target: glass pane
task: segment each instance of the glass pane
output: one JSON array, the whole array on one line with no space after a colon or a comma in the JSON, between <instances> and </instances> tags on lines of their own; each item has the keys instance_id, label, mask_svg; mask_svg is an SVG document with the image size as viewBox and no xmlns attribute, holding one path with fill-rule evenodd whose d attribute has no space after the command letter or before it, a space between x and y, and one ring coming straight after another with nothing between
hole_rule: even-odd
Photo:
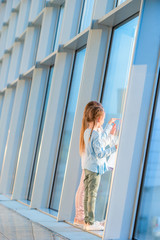
<instances>
[{"instance_id":1,"label":"glass pane","mask_svg":"<svg viewBox=\"0 0 160 240\"><path fill-rule=\"evenodd\" d=\"M94 0L85 0L83 10L81 22L80 28L79 32L81 32L86 29L86 28L90 26L92 17L93 8L94 4Z\"/></svg>"},{"instance_id":2,"label":"glass pane","mask_svg":"<svg viewBox=\"0 0 160 240\"><path fill-rule=\"evenodd\" d=\"M59 153L57 161L57 167L55 175L54 182L52 197L50 207L52 209L58 211L61 193L62 186L63 182L66 163L67 159L71 136L74 118L77 102L80 84L82 73L84 61L85 53L86 49L84 48L76 53L75 63L74 68L71 85L70 87L70 91L66 113L63 130L61 141L61 144L59 149Z\"/></svg>"},{"instance_id":3,"label":"glass pane","mask_svg":"<svg viewBox=\"0 0 160 240\"><path fill-rule=\"evenodd\" d=\"M117 6L121 4L127 0L118 0Z\"/></svg>"},{"instance_id":4,"label":"glass pane","mask_svg":"<svg viewBox=\"0 0 160 240\"><path fill-rule=\"evenodd\" d=\"M47 85L45 98L44 102L42 115L41 120L39 132L37 143L35 154L33 166L32 170L32 174L30 182L30 185L28 193L28 200L31 200L32 193L34 180L35 179L35 175L37 163L38 160L39 150L41 142L42 135L44 124L47 108L49 95L50 91L51 84L53 72L54 67L53 66L50 68L50 72Z\"/></svg>"},{"instance_id":5,"label":"glass pane","mask_svg":"<svg viewBox=\"0 0 160 240\"><path fill-rule=\"evenodd\" d=\"M53 51L56 51L58 49L58 45L60 33L62 22L64 10L64 6L63 4L60 8L59 15L59 19L58 20L56 33L55 37L55 41Z\"/></svg>"},{"instance_id":6,"label":"glass pane","mask_svg":"<svg viewBox=\"0 0 160 240\"><path fill-rule=\"evenodd\" d=\"M156 101L153 120L152 125L148 148L146 159L146 167L145 171L143 184L139 207L137 220L136 223L135 237L140 240L145 240L160 239L160 85L159 83L158 95Z\"/></svg>"},{"instance_id":7,"label":"glass pane","mask_svg":"<svg viewBox=\"0 0 160 240\"><path fill-rule=\"evenodd\" d=\"M135 37L136 28L138 20L138 17L137 17L114 29L108 65L106 77L103 92L102 99L102 103L104 107L106 113L105 124L112 118L122 118L122 112L124 104L124 99L125 97L131 63L132 56ZM106 209L110 187L110 183L112 172L113 171L109 171L102 176L97 203L96 212L98 220L101 220L105 218Z\"/></svg>"}]
</instances>

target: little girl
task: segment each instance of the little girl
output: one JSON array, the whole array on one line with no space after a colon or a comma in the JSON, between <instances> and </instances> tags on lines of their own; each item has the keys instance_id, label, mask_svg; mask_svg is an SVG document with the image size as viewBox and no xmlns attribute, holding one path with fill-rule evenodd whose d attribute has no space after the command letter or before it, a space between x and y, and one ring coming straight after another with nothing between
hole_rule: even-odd
<instances>
[{"instance_id":1,"label":"little girl","mask_svg":"<svg viewBox=\"0 0 160 240\"><path fill-rule=\"evenodd\" d=\"M102 105L95 101L90 101L86 106L83 113L82 124L80 135L80 153L81 159L82 173L79 185L76 193L75 200L75 213L74 224L78 226L84 225L84 173L83 164L84 152L83 152L85 147L84 142L84 131L87 129L88 125L87 120L86 120L88 117L88 109L89 111L92 106L100 106Z\"/></svg>"},{"instance_id":2,"label":"little girl","mask_svg":"<svg viewBox=\"0 0 160 240\"><path fill-rule=\"evenodd\" d=\"M100 182L101 176L107 169L106 164L106 158L111 154L117 150L115 146L110 147L108 144L105 148L104 146L104 142L107 141L108 136L114 124L115 119L111 119L102 132L98 132L104 122L105 114L104 110L101 104L96 102L97 103L88 107L87 113L86 120L88 124L88 128L85 130L82 125L81 134L83 137L80 142L80 149L84 154L83 160L84 178L84 198L85 230L103 230L104 228L99 222L95 222L95 207L97 194Z\"/></svg>"}]
</instances>

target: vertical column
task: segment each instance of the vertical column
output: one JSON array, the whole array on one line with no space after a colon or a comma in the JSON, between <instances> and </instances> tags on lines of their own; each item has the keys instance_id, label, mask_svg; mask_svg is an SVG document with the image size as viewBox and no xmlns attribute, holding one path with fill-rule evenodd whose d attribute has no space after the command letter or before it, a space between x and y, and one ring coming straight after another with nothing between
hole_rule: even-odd
<instances>
[{"instance_id":1,"label":"vertical column","mask_svg":"<svg viewBox=\"0 0 160 240\"><path fill-rule=\"evenodd\" d=\"M6 25L3 25L1 33L0 42L1 47L0 50L0 58L2 58L5 50L6 44L7 35L8 31L8 24L4 24Z\"/></svg>"},{"instance_id":2,"label":"vertical column","mask_svg":"<svg viewBox=\"0 0 160 240\"><path fill-rule=\"evenodd\" d=\"M14 177L16 168L19 149L20 144L23 130L26 112L27 108L30 89L30 81L21 80L17 84L15 96L15 97L11 119L8 137L3 161L3 165L1 173L0 186L0 192L3 193L10 193L12 190L12 186L14 181Z\"/></svg>"},{"instance_id":3,"label":"vertical column","mask_svg":"<svg viewBox=\"0 0 160 240\"><path fill-rule=\"evenodd\" d=\"M12 52L10 66L8 72L8 83L11 83L17 79L18 79L19 75L20 66L22 57L23 47L23 42L16 42L14 45Z\"/></svg>"},{"instance_id":4,"label":"vertical column","mask_svg":"<svg viewBox=\"0 0 160 240\"><path fill-rule=\"evenodd\" d=\"M20 68L20 74L22 74L28 71L34 65L35 61L35 56L38 45L37 47L37 40L39 29L34 27L29 27L27 30L24 43L24 47L22 56L22 60Z\"/></svg>"},{"instance_id":5,"label":"vertical column","mask_svg":"<svg viewBox=\"0 0 160 240\"><path fill-rule=\"evenodd\" d=\"M20 35L24 32L28 25L28 21L30 8L31 2L30 0L21 0L19 12L17 26L16 33L16 37L22 36Z\"/></svg>"},{"instance_id":6,"label":"vertical column","mask_svg":"<svg viewBox=\"0 0 160 240\"><path fill-rule=\"evenodd\" d=\"M0 171L1 171L3 160L5 149L8 133L11 116L13 103L14 102L15 88L10 89L6 89L5 93L4 94L4 98L2 110L1 114L0 123L0 157Z\"/></svg>"},{"instance_id":7,"label":"vertical column","mask_svg":"<svg viewBox=\"0 0 160 240\"><path fill-rule=\"evenodd\" d=\"M13 3L13 0L9 0L11 1L6 1L6 6L5 11L4 22L8 22L11 12Z\"/></svg>"},{"instance_id":8,"label":"vertical column","mask_svg":"<svg viewBox=\"0 0 160 240\"><path fill-rule=\"evenodd\" d=\"M3 23L5 12L6 3L1 3L0 8L0 30L1 30Z\"/></svg>"},{"instance_id":9,"label":"vertical column","mask_svg":"<svg viewBox=\"0 0 160 240\"><path fill-rule=\"evenodd\" d=\"M57 22L58 18L59 7L58 6L56 7L45 8L44 14L43 17L41 32L39 44L37 55L37 61L40 61L47 56L53 51L53 44L56 31Z\"/></svg>"},{"instance_id":10,"label":"vertical column","mask_svg":"<svg viewBox=\"0 0 160 240\"><path fill-rule=\"evenodd\" d=\"M16 30L17 22L18 15L17 12L15 13L11 13L10 19L9 21L8 32L6 42L6 49L10 49L12 46L14 42L15 38L15 34Z\"/></svg>"},{"instance_id":11,"label":"vertical column","mask_svg":"<svg viewBox=\"0 0 160 240\"><path fill-rule=\"evenodd\" d=\"M2 66L0 76L1 81L0 84L0 89L2 89L6 87L7 86L8 74L10 65L11 55L9 54L5 54L3 58Z\"/></svg>"},{"instance_id":12,"label":"vertical column","mask_svg":"<svg viewBox=\"0 0 160 240\"><path fill-rule=\"evenodd\" d=\"M4 97L4 93L1 93L0 96L0 116L1 118L1 114L3 103Z\"/></svg>"},{"instance_id":13,"label":"vertical column","mask_svg":"<svg viewBox=\"0 0 160 240\"><path fill-rule=\"evenodd\" d=\"M31 2L31 6L29 18L29 21L32 21L30 22L34 21L34 20L45 6L45 0L40 0L42 1L36 0L35 0Z\"/></svg>"},{"instance_id":14,"label":"vertical column","mask_svg":"<svg viewBox=\"0 0 160 240\"><path fill-rule=\"evenodd\" d=\"M18 158L17 169L15 177L15 181L13 191L12 198L15 199L26 199L26 195L28 191L29 184L32 168L38 134L40 122L43 103L45 90L46 86L47 70L37 69L35 69L34 72L32 81L29 101L28 106L25 123L19 154Z\"/></svg>"},{"instance_id":15,"label":"vertical column","mask_svg":"<svg viewBox=\"0 0 160 240\"><path fill-rule=\"evenodd\" d=\"M141 169L141 165L144 158L144 149L147 135L148 123L150 116L150 106L154 90L155 82L155 75L158 61L160 32L159 24L160 18L159 12L160 10L160 3L158 0L154 1L150 0L144 0L140 14L140 19L137 40L129 83L121 131L118 154L117 155L116 166L114 172L114 176L112 179L112 186L107 213L107 217L106 226L103 239L132 239L132 234L139 191L139 180Z\"/></svg>"}]
</instances>

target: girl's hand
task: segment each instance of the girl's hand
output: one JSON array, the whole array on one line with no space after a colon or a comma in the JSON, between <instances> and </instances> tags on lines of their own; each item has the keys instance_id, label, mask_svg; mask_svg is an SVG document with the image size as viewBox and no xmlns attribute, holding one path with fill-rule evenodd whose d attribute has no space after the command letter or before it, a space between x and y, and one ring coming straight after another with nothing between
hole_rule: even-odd
<instances>
[{"instance_id":1,"label":"girl's hand","mask_svg":"<svg viewBox=\"0 0 160 240\"><path fill-rule=\"evenodd\" d=\"M111 118L108 123L111 124L115 122L118 118Z\"/></svg>"}]
</instances>

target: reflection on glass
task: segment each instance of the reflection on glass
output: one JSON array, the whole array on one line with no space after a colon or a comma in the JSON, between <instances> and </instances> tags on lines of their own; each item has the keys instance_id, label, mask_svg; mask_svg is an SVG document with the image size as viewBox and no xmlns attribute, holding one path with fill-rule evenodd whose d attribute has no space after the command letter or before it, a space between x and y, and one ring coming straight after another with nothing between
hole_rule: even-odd
<instances>
[{"instance_id":1,"label":"reflection on glass","mask_svg":"<svg viewBox=\"0 0 160 240\"><path fill-rule=\"evenodd\" d=\"M54 44L53 51L56 51L58 49L58 45L60 33L62 22L64 10L64 4L61 6L60 7L58 19L57 27L56 31L55 40Z\"/></svg>"},{"instance_id":2,"label":"reflection on glass","mask_svg":"<svg viewBox=\"0 0 160 240\"><path fill-rule=\"evenodd\" d=\"M82 16L81 21L80 28L79 32L81 32L86 29L86 28L90 26L92 17L93 8L94 4L94 0L84 0L84 3Z\"/></svg>"},{"instance_id":3,"label":"reflection on glass","mask_svg":"<svg viewBox=\"0 0 160 240\"><path fill-rule=\"evenodd\" d=\"M44 124L47 108L49 95L50 91L51 84L53 72L54 67L52 66L50 69L50 71L47 85L45 97L44 102L42 115L41 120L39 131L39 133L37 143L35 154L34 161L33 165L31 178L30 183L30 185L28 193L28 200L31 200L32 193L34 180L35 179L35 175L36 169L39 153L40 146L41 142L42 135Z\"/></svg>"},{"instance_id":4,"label":"reflection on glass","mask_svg":"<svg viewBox=\"0 0 160 240\"><path fill-rule=\"evenodd\" d=\"M118 0L117 6L121 4L127 0Z\"/></svg>"},{"instance_id":5,"label":"reflection on glass","mask_svg":"<svg viewBox=\"0 0 160 240\"><path fill-rule=\"evenodd\" d=\"M124 104L124 100L126 92L128 81L132 55L136 29L138 18L137 17L114 29L113 34L112 42L106 76L105 83L102 96L102 103L104 107L106 113L105 124L112 118L122 118L122 112ZM107 173L102 176L101 182L98 195L97 204L97 216L98 220L102 220L105 216L106 208L107 204L110 185L111 176L112 172L108 171Z\"/></svg>"},{"instance_id":6,"label":"reflection on glass","mask_svg":"<svg viewBox=\"0 0 160 240\"><path fill-rule=\"evenodd\" d=\"M136 223L135 238L141 240L145 240L160 239L160 83L157 96L153 118L151 131L146 158L146 167L145 171L143 184L139 207L137 220Z\"/></svg>"},{"instance_id":7,"label":"reflection on glass","mask_svg":"<svg viewBox=\"0 0 160 240\"><path fill-rule=\"evenodd\" d=\"M77 102L80 84L82 73L84 61L85 53L86 49L84 48L83 50L77 51L75 61L74 69L71 83L69 96L68 100L68 104L66 109L66 113L64 122L63 131L61 138L61 142L57 161L57 166L55 175L54 179L52 196L50 206L51 209L58 211L61 193L62 186L64 177L64 175L66 164L68 153L70 142L74 118Z\"/></svg>"}]
</instances>

